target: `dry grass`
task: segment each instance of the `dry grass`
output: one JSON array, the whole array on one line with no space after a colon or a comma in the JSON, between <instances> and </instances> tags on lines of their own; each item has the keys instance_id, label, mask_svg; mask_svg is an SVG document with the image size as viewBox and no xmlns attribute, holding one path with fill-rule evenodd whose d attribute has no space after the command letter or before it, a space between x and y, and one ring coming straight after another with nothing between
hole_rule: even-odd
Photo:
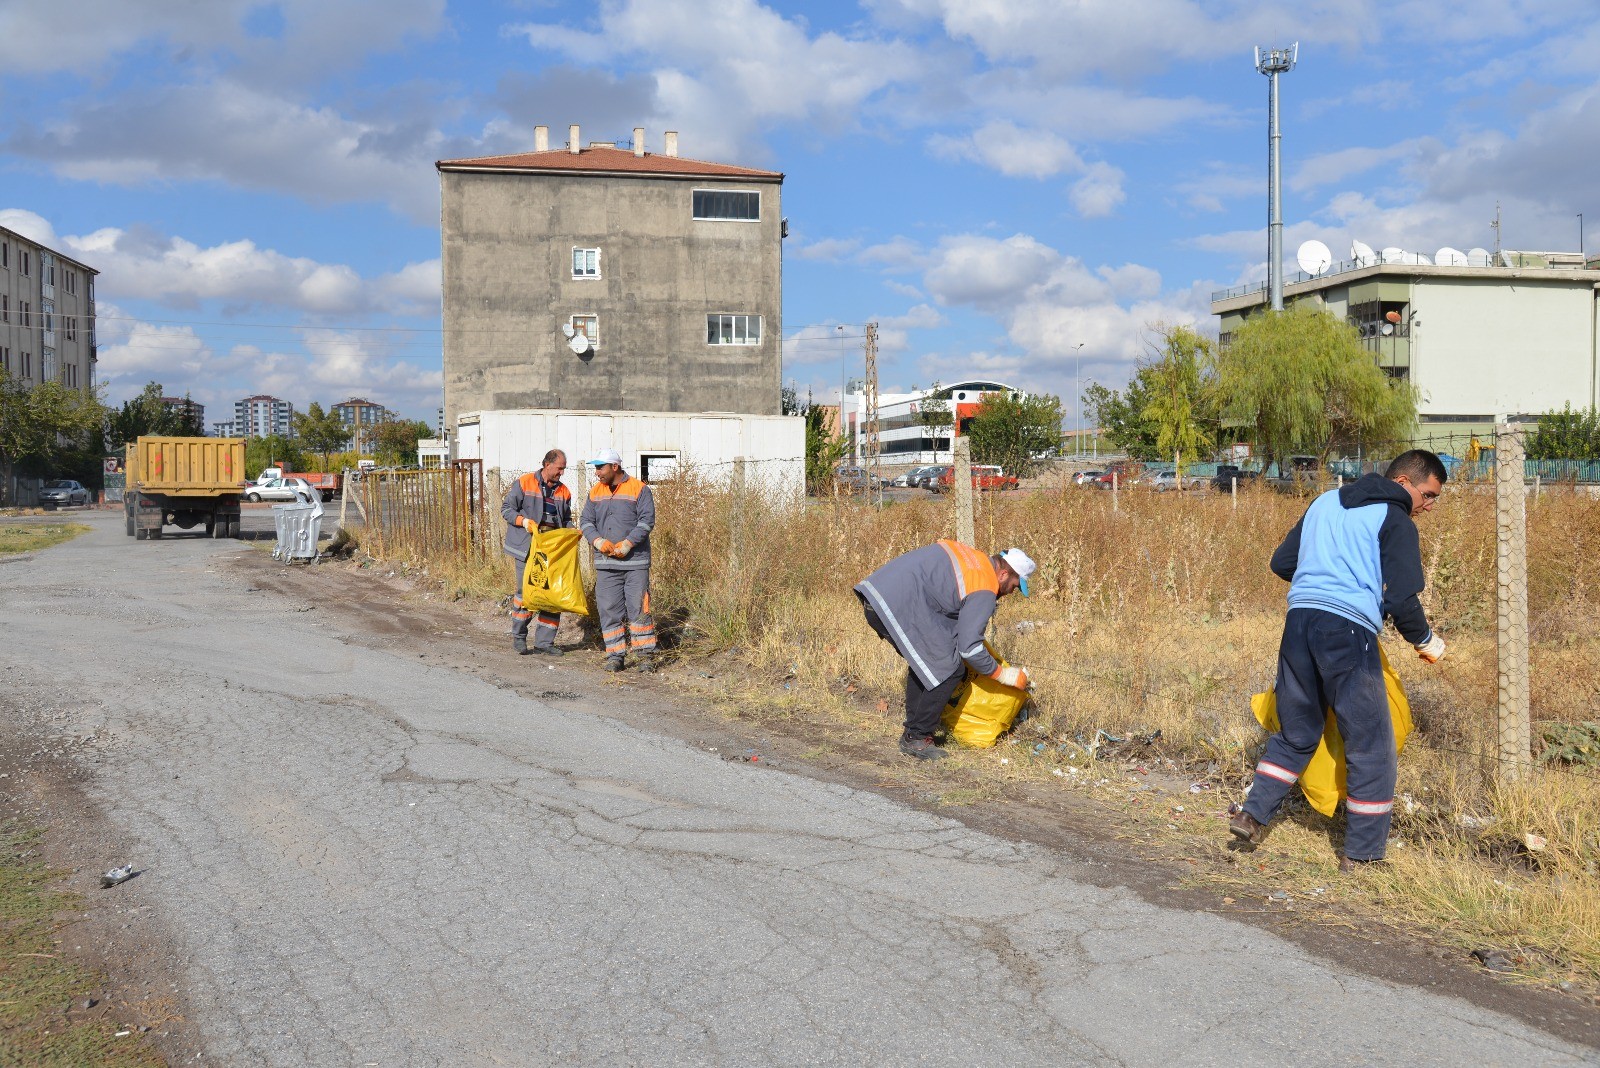
<instances>
[{"instance_id":1,"label":"dry grass","mask_svg":"<svg viewBox=\"0 0 1600 1068\"><path fill-rule=\"evenodd\" d=\"M1160 736L1160 751L1177 775L1214 782L1213 809L1242 789L1262 739L1246 700L1272 683L1286 587L1266 567L1267 556L1307 503L1264 490L1242 491L1236 509L1221 495L1124 493L1115 512L1108 492L1065 488L980 498L976 538L982 547L1022 546L1040 563L1031 598L1008 597L997 614L995 640L1003 655L1035 673L1038 714L1002 766L999 753L962 754L960 761L998 779L1034 777L1073 786L1123 778L1111 756L1127 749L1097 739ZM1600 769L1540 770L1515 790L1495 786L1495 557L1492 495L1479 486L1451 490L1421 526L1430 616L1451 643L1448 659L1430 669L1393 635L1388 650L1407 686L1418 731L1402 760L1394 863L1343 892L1384 915L1448 939L1520 950L1530 973L1600 984ZM865 625L850 587L885 560L953 531L953 502L934 496L877 509L847 501L778 508L753 493L737 498L690 475L656 489L661 522L654 537L653 593L659 626L687 655L730 654L753 668L750 685L781 705L802 700L853 732L876 732L886 745L896 730L904 665ZM1600 606L1600 503L1569 493L1550 493L1528 512L1533 720L1600 719L1600 636L1590 624ZM1276 830L1266 850L1309 880L1327 880L1337 828L1312 819ZM431 560L435 575L463 596L503 596L499 559L477 567ZM1189 819L1173 825L1221 844L1221 826ZM1539 835L1549 844L1530 855L1522 835Z\"/></svg>"}]
</instances>

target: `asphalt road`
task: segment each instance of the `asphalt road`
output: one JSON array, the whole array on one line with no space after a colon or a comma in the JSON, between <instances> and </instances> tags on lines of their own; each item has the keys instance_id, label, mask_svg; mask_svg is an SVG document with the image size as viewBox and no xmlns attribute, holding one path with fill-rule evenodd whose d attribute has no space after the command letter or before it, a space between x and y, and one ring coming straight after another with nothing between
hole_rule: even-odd
<instances>
[{"instance_id":1,"label":"asphalt road","mask_svg":"<svg viewBox=\"0 0 1600 1068\"><path fill-rule=\"evenodd\" d=\"M1123 890L1092 887L1072 861L1039 847L1006 842L879 796L717 756L554 700L543 704L428 658L425 641L372 641L336 612L251 586L236 558L250 547L198 538L125 539L117 512L86 515L94 533L32 557L0 562L0 724L48 730L82 769L85 789L145 874L113 891L160 920L208 1062L244 1065L845 1064L1579 1064L1595 1054L1463 1001L1375 980L1325 963L1271 934L1217 916L1156 907Z\"/></svg>"}]
</instances>

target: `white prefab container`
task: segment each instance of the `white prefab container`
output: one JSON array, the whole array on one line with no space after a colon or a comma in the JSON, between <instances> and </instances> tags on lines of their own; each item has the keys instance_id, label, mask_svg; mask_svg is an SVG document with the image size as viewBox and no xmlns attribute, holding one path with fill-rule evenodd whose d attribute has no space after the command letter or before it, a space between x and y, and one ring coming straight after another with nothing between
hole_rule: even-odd
<instances>
[{"instance_id":1,"label":"white prefab container","mask_svg":"<svg viewBox=\"0 0 1600 1068\"><path fill-rule=\"evenodd\" d=\"M805 431L803 417L710 413L612 412L520 409L463 413L457 423L457 459L481 458L486 473L498 470L502 482L538 468L549 449L560 448L568 457L567 485L578 496L585 484L577 467L606 447L619 451L625 470L647 482L669 478L682 465L719 482L730 481L742 465L746 484L773 495L803 497L805 473Z\"/></svg>"}]
</instances>

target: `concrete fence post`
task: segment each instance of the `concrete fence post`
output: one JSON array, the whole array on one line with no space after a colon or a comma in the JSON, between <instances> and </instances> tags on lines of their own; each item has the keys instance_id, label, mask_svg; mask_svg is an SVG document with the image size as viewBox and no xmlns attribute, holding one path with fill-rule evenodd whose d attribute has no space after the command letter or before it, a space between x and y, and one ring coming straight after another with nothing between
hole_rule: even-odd
<instances>
[{"instance_id":1,"label":"concrete fence post","mask_svg":"<svg viewBox=\"0 0 1600 1068\"><path fill-rule=\"evenodd\" d=\"M1236 511L1238 502L1238 477L1235 475L1230 477L1231 485L1231 491L1230 489L1233 510Z\"/></svg>"},{"instance_id":2,"label":"concrete fence post","mask_svg":"<svg viewBox=\"0 0 1600 1068\"><path fill-rule=\"evenodd\" d=\"M1501 781L1515 781L1526 775L1531 750L1528 613L1527 605L1525 446L1522 427L1511 424L1498 424L1496 430L1497 635L1499 734L1499 769Z\"/></svg>"},{"instance_id":3,"label":"concrete fence post","mask_svg":"<svg viewBox=\"0 0 1600 1068\"><path fill-rule=\"evenodd\" d=\"M969 438L960 435L953 440L953 488L956 506L956 541L970 546L975 544L975 520Z\"/></svg>"},{"instance_id":4,"label":"concrete fence post","mask_svg":"<svg viewBox=\"0 0 1600 1068\"><path fill-rule=\"evenodd\" d=\"M580 463L577 468L579 491L574 502L576 512L574 519L581 518L582 511L588 500L590 488L590 478L594 469L587 463ZM580 560L580 574L586 586L592 590L594 581L593 548L586 538L580 536L579 556Z\"/></svg>"},{"instance_id":5,"label":"concrete fence post","mask_svg":"<svg viewBox=\"0 0 1600 1068\"><path fill-rule=\"evenodd\" d=\"M1119 511L1119 472L1113 470L1111 480L1112 502L1114 514Z\"/></svg>"},{"instance_id":6,"label":"concrete fence post","mask_svg":"<svg viewBox=\"0 0 1600 1068\"><path fill-rule=\"evenodd\" d=\"M729 518L730 530L729 573L737 579L740 574L740 566L742 551L742 519L744 512L743 504L747 490L747 457L740 456L734 459L731 478L732 506Z\"/></svg>"}]
</instances>

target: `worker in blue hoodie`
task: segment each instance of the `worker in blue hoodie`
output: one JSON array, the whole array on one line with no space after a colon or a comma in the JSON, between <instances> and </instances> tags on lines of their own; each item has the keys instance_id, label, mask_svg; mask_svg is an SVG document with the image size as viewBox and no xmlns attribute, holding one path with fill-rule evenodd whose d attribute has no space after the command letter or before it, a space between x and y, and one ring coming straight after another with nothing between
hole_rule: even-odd
<instances>
[{"instance_id":1,"label":"worker in blue hoodie","mask_svg":"<svg viewBox=\"0 0 1600 1068\"><path fill-rule=\"evenodd\" d=\"M1377 640L1386 616L1426 663L1435 663L1444 656L1445 643L1431 628L1418 597L1425 585L1415 518L1428 512L1441 493L1448 474L1437 454L1413 449L1394 459L1384 475L1372 474L1318 496L1272 556L1272 571L1290 583L1275 692L1281 730L1270 737L1241 811L1229 822L1232 835L1253 845L1260 843L1271 820L1314 754L1324 732L1325 708L1332 707L1345 747L1347 775L1347 829L1341 871L1384 858L1392 813L1398 758Z\"/></svg>"}]
</instances>

